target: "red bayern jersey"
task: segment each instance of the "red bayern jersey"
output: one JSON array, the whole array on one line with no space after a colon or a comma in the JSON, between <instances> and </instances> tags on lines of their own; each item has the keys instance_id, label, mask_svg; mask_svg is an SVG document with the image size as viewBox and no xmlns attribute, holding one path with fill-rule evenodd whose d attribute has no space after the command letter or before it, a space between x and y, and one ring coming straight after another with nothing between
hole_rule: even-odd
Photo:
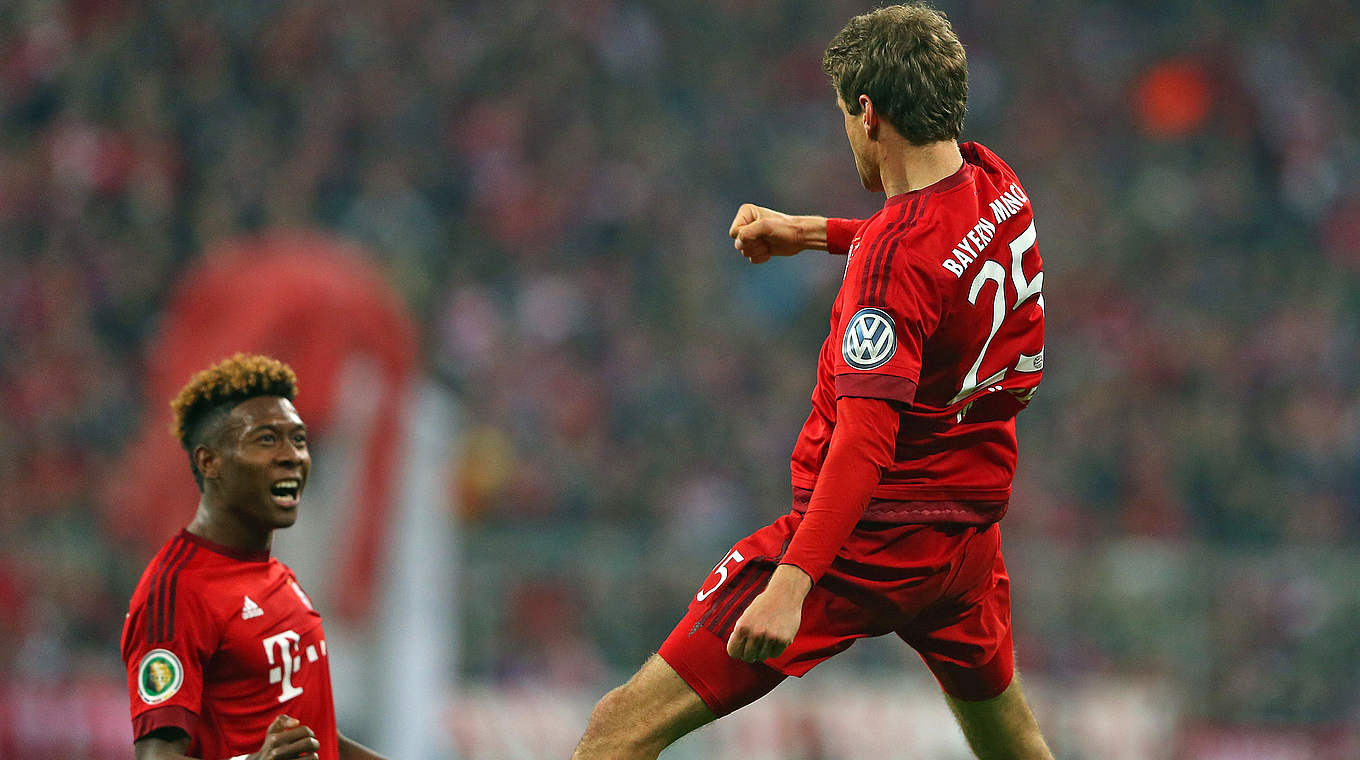
<instances>
[{"instance_id":1,"label":"red bayern jersey","mask_svg":"<svg viewBox=\"0 0 1360 760\"><path fill-rule=\"evenodd\" d=\"M905 522L992 522L1004 513L1018 458L1014 415L1028 403L1042 377L1044 340L1043 329L1042 268L1029 199L1009 165L978 143L962 143L963 166L957 173L928 187L888 198L882 210L862 223L832 219L829 229L830 250L845 250L842 232L854 228L844 279L832 309L830 332L821 349L811 412L795 445L791 469L797 507L803 505L816 483L835 425L835 400L843 395L894 401L901 414L893 462L876 488L863 518Z\"/></svg>"},{"instance_id":2,"label":"red bayern jersey","mask_svg":"<svg viewBox=\"0 0 1360 760\"><path fill-rule=\"evenodd\" d=\"M219 545L183 530L160 550L144 573L133 596L122 636L122 654L127 668L134 740L164 727L178 727L190 735L189 756L217 760L253 753L260 748L269 724L283 712L311 727L320 743L321 760L338 760L338 737L322 620L289 568L266 552L244 552Z\"/></svg>"}]
</instances>

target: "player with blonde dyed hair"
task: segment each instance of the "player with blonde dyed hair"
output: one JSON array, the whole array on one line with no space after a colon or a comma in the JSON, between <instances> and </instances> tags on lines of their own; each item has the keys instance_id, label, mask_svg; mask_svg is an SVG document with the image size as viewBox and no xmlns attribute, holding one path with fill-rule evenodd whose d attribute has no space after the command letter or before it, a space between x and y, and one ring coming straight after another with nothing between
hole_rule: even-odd
<instances>
[{"instance_id":1,"label":"player with blonde dyed hair","mask_svg":"<svg viewBox=\"0 0 1360 760\"><path fill-rule=\"evenodd\" d=\"M250 356L238 353L230 359L197 373L170 404L174 414L172 432L189 454L191 469L201 490L203 486L202 475L196 460L195 450L206 441L216 439L235 404L255 396L276 396L291 402L298 393L297 378L292 369L281 361L260 355Z\"/></svg>"},{"instance_id":2,"label":"player with blonde dyed hair","mask_svg":"<svg viewBox=\"0 0 1360 760\"><path fill-rule=\"evenodd\" d=\"M340 734L337 730L322 620L290 569L271 555L273 531L294 525L311 467L306 427L292 403L298 392L297 376L288 365L267 356L238 354L196 374L172 402L173 432L185 449L201 495L193 521L161 549L146 569L132 598L121 639L128 676L136 760L283 760L381 760L381 756Z\"/></svg>"}]
</instances>

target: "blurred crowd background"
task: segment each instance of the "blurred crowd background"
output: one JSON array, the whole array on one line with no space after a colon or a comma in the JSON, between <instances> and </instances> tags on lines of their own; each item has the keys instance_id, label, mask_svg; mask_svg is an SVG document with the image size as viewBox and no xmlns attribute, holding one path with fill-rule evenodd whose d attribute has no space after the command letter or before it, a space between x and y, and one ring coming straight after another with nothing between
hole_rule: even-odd
<instances>
[{"instance_id":1,"label":"blurred crowd background","mask_svg":"<svg viewBox=\"0 0 1360 760\"><path fill-rule=\"evenodd\" d=\"M788 454L805 413L841 263L817 252L752 267L733 251L725 231L741 201L802 213L866 217L882 200L860 189L820 57L826 41L866 4L841 0L500 0L484 2L11 0L0 16L0 685L123 683L116 642L134 581L165 535L115 539L102 506L145 409L168 401L144 396L145 353L177 277L221 240L272 229L317 228L363 245L417 318L424 371L457 395L466 415L454 476L463 544L458 683L541 685L603 693L660 643L695 588L731 543L788 508ZM1183 696L1168 756L1193 756L1191 733L1234 727L1308 735L1315 751L1349 752L1360 737L1360 162L1360 6L1339 0L1268 2L941 2L966 46L972 74L966 137L986 143L1015 167L1036 207L1048 309L1048 366L1041 391L1021 420L1021 468L1004 529L1015 588L1019 664L1053 693L1094 678L1158 678ZM870 677L918 668L907 651L886 664L881 649L859 647L825 667Z\"/></svg>"}]
</instances>

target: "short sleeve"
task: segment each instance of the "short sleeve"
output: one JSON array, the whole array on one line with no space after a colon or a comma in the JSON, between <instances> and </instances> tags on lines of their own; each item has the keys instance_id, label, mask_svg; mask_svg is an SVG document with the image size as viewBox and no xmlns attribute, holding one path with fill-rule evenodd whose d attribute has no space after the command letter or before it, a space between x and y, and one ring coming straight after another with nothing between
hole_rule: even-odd
<instances>
[{"instance_id":1,"label":"short sleeve","mask_svg":"<svg viewBox=\"0 0 1360 760\"><path fill-rule=\"evenodd\" d=\"M890 238L884 241L862 240L858 249L866 254L853 256L848 266L841 294L842 301L837 329L840 342L833 369L836 380L836 395L883 399L909 405L914 399L920 378L923 350L926 340L939 324L942 307L938 286L928 273L921 271L903 242L895 242Z\"/></svg>"},{"instance_id":2,"label":"short sleeve","mask_svg":"<svg viewBox=\"0 0 1360 760\"><path fill-rule=\"evenodd\" d=\"M122 653L127 673L134 741L160 728L174 727L193 735L201 709L204 667L219 644L217 626L196 593L181 586L183 580L169 572L152 584L147 598L135 599L126 619L122 637Z\"/></svg>"}]
</instances>

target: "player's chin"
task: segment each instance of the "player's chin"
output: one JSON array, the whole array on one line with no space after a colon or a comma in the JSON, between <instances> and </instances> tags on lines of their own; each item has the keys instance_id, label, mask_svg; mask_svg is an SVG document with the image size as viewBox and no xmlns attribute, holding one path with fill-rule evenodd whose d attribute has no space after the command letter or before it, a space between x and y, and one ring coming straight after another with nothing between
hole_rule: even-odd
<instances>
[{"instance_id":1,"label":"player's chin","mask_svg":"<svg viewBox=\"0 0 1360 760\"><path fill-rule=\"evenodd\" d=\"M274 505L270 512L269 516L272 527L277 528L285 528L290 527L295 524L298 518L298 509L297 505L285 507Z\"/></svg>"},{"instance_id":2,"label":"player's chin","mask_svg":"<svg viewBox=\"0 0 1360 760\"><path fill-rule=\"evenodd\" d=\"M291 492L271 492L266 494L267 512L274 527L289 527L296 521L299 508L301 495L300 490Z\"/></svg>"}]
</instances>

